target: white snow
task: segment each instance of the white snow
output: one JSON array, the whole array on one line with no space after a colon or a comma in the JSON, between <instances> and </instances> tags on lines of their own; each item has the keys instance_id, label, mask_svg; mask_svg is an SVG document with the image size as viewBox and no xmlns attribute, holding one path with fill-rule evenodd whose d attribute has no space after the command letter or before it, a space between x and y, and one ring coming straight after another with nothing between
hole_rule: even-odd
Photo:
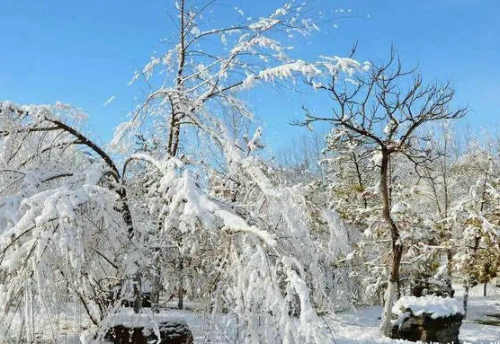
<instances>
[{"instance_id":1,"label":"white snow","mask_svg":"<svg viewBox=\"0 0 500 344\"><path fill-rule=\"evenodd\" d=\"M415 343L403 340L395 340L382 336L379 331L379 326L381 310L381 306L372 306L326 315L322 319L331 332L335 344L374 344ZM186 302L188 309L184 310L166 309L155 315L146 313L141 316L146 323L153 320L168 320L185 321L193 332L194 344L200 344L209 342L215 344L236 343L237 333L235 326L237 322L233 317L223 314L213 316L198 309L194 303ZM488 313L500 313L500 290L493 285L488 288L489 296L485 298L481 296L483 286L479 285L472 289L468 314L468 318L463 321L459 338L463 344L500 344L500 327L479 324L475 321ZM59 333L55 342L59 343L84 344L93 343L84 335L91 332L84 333L80 339L81 330L89 325L81 322L83 318L74 313L74 306L68 306L65 313L51 326ZM126 310L116 321L126 322L131 310ZM458 286L457 291L457 301L461 303L463 290ZM44 324L48 329L51 325L43 321ZM175 306L171 302L168 306ZM80 341L87 338L86 342ZM84 310L80 308L80 313Z\"/></svg>"},{"instance_id":2,"label":"white snow","mask_svg":"<svg viewBox=\"0 0 500 344\"><path fill-rule=\"evenodd\" d=\"M151 328L159 323L168 321L175 322L186 323L185 318L179 314L175 312L170 312L154 313L150 311L143 310L143 313L138 314L134 313L132 308L126 308L117 313L112 315L104 321L106 325L111 327L115 326L122 325L126 327L140 327Z\"/></svg>"},{"instance_id":3,"label":"white snow","mask_svg":"<svg viewBox=\"0 0 500 344\"><path fill-rule=\"evenodd\" d=\"M457 299L453 298L445 298L429 295L423 297L405 296L400 298L394 305L392 309L392 312L397 315L403 315L409 308L414 315L418 316L425 313L430 314L433 319L452 316L456 314L464 314L463 308Z\"/></svg>"}]
</instances>

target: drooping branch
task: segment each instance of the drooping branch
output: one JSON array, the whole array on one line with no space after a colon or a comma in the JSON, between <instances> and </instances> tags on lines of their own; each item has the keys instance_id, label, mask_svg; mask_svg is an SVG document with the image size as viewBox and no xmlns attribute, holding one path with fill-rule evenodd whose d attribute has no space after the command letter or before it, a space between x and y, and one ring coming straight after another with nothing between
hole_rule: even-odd
<instances>
[{"instance_id":1,"label":"drooping branch","mask_svg":"<svg viewBox=\"0 0 500 344\"><path fill-rule=\"evenodd\" d=\"M60 129L72 135L78 139L78 143L87 146L102 158L102 159L111 170L113 178L119 187L115 189L120 198L121 206L119 209L122 214L123 219L127 227L127 230L131 239L134 235L134 230L131 211L128 205L127 193L122 184L122 179L118 169L109 155L96 144L74 128L58 120L50 118L46 116L45 120L54 124Z\"/></svg>"},{"instance_id":2,"label":"drooping branch","mask_svg":"<svg viewBox=\"0 0 500 344\"><path fill-rule=\"evenodd\" d=\"M45 120L54 124L60 129L65 131L76 137L79 141L80 144L85 145L91 149L103 159L103 160L114 173L115 175L115 179L117 182L121 179L120 174L116 166L110 156L106 153L96 144L85 136L75 129L58 120L53 119L46 117Z\"/></svg>"},{"instance_id":3,"label":"drooping branch","mask_svg":"<svg viewBox=\"0 0 500 344\"><path fill-rule=\"evenodd\" d=\"M12 134L26 133L37 132L44 132L57 130L61 129L60 128L56 126L54 127L42 127L26 128L11 130L0 130L0 136L4 136L4 137L8 136Z\"/></svg>"}]
</instances>

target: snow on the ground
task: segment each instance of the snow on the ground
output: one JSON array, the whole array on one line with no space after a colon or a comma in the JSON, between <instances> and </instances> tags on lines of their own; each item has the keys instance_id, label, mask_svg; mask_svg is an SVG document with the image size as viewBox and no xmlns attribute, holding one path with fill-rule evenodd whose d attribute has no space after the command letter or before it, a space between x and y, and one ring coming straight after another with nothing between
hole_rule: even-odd
<instances>
[{"instance_id":1,"label":"snow on the ground","mask_svg":"<svg viewBox=\"0 0 500 344\"><path fill-rule=\"evenodd\" d=\"M373 306L336 314L325 318L325 322L330 328L336 344L382 344L405 343L415 343L402 340L393 340L382 336L379 332L380 316L383 308L379 306ZM485 314L500 313L500 290L492 285L488 290L490 296L482 298L482 284L472 289L469 301L468 314L462 325L460 332L460 338L464 344L500 344L500 327L480 324L475 321L484 318ZM212 337L210 343L234 343L231 329L234 323L231 319L221 318L214 322L211 317L202 314L189 311L181 311L173 310L174 314L182 315L191 327L194 335L196 344L207 343L209 332L217 338ZM463 288L456 287L457 300L461 305L463 298Z\"/></svg>"},{"instance_id":2,"label":"snow on the ground","mask_svg":"<svg viewBox=\"0 0 500 344\"><path fill-rule=\"evenodd\" d=\"M343 312L324 317L325 323L334 335L334 344L377 344L414 343L409 341L399 340L394 340L381 336L378 328L383 307L373 306ZM472 289L469 299L469 305L467 317L464 321L460 330L460 338L464 344L500 344L500 326L484 325L477 323L477 320L486 319L486 314L500 314L500 289L490 285L487 298L482 296L483 285L479 285ZM235 343L235 319L225 315L219 315L215 319L207 313L194 310L183 310L169 309L162 311L161 317L166 317L170 319L182 319L188 324L193 333L195 344L222 344ZM79 343L78 336L74 331L68 331L68 333L59 335L57 343L74 344ZM463 299L463 288L456 286L456 299L461 303ZM68 328L72 327L68 322Z\"/></svg>"},{"instance_id":3,"label":"snow on the ground","mask_svg":"<svg viewBox=\"0 0 500 344\"><path fill-rule=\"evenodd\" d=\"M478 321L486 319L486 314L500 314L500 288L496 288L494 284L490 284L488 287L487 297L483 297L483 285L481 284L471 290L469 298L469 305L467 313L467 317L463 322L460 331L460 339L467 343L481 344L486 343L500 343L500 326L483 325L476 322ZM454 286L457 299L462 303L464 291L461 286Z\"/></svg>"},{"instance_id":4,"label":"snow on the ground","mask_svg":"<svg viewBox=\"0 0 500 344\"><path fill-rule=\"evenodd\" d=\"M382 312L382 306L374 306L338 314L330 321L336 337L336 344L374 344L397 343L414 343L409 341L397 340L392 340L381 335L378 329ZM500 344L500 326L482 325L476 322L478 319L484 319L486 314L500 314L500 288L495 288L492 284L488 289L488 295L485 299L482 295L483 286L479 285L472 289L469 298L469 304L467 317L462 324L459 337L463 344ZM456 296L459 303L463 302L463 288L456 286Z\"/></svg>"}]
</instances>

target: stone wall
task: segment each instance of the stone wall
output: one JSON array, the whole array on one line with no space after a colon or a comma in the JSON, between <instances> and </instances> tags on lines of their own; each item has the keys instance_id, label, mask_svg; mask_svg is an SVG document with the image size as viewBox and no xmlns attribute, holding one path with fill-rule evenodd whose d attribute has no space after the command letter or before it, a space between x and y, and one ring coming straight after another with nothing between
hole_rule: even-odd
<instances>
[{"instance_id":1,"label":"stone wall","mask_svg":"<svg viewBox=\"0 0 500 344\"><path fill-rule=\"evenodd\" d=\"M128 344L132 343L137 344L141 344L156 343L157 339L158 339L153 329L142 327L128 327L121 325L117 325L108 330L104 338L108 341L114 344ZM193 344L193 337L190 329L185 323L168 321L169 322L163 322L158 325L161 339L160 344Z\"/></svg>"},{"instance_id":2,"label":"stone wall","mask_svg":"<svg viewBox=\"0 0 500 344\"><path fill-rule=\"evenodd\" d=\"M433 319L430 314L424 313L416 317L409 309L406 312L406 316L393 325L391 338L398 339L404 339L412 341L434 342L441 343L459 343L458 336L463 317L462 313L446 317L440 317Z\"/></svg>"}]
</instances>

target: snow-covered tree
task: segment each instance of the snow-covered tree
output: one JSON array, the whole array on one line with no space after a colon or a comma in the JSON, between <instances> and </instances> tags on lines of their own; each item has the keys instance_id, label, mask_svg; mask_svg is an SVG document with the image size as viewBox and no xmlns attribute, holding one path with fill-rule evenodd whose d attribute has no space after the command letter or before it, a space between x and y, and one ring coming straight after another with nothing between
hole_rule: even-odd
<instances>
[{"instance_id":1,"label":"snow-covered tree","mask_svg":"<svg viewBox=\"0 0 500 344\"><path fill-rule=\"evenodd\" d=\"M254 155L262 146L260 128L250 139L242 140L227 129L222 113L230 111L244 117L252 117L248 108L238 97L238 92L263 82L291 81L297 76L308 78L329 71L361 68L354 60L335 57L310 63L288 56L289 46L280 41L293 33L306 35L318 28L311 21L302 17L302 7L289 3L254 21L218 29L206 27L200 21L206 8L176 1L179 21L177 41L165 55L153 58L141 72L152 84L162 80L128 121L118 126L111 146L118 154L114 157L79 129L80 112L68 106L20 105L2 102L0 116L1 191L3 196L0 204L1 248L5 317L21 320L17 327L7 320L0 324L4 337L27 336L29 341L35 331L27 332L26 314L47 311L46 304L59 305L73 296L84 307L89 320L97 326L120 306L121 299L133 298L135 312L140 312L142 289L152 282L152 300L157 304L162 279L182 296L185 289L191 296L207 300L213 312L228 311L238 319L239 342L256 342L270 338L289 343L327 343L333 338L317 312L329 308L332 283L326 281L329 271L325 268L331 260L338 222L334 213L310 202L311 191L308 186L282 182L280 174ZM215 163L210 158L202 160L195 149L189 150L188 141L196 137L216 148L224 173L235 183L241 183L241 193L228 198L210 192L208 179ZM159 266L173 263L171 279Z\"/></svg>"},{"instance_id":2,"label":"snow-covered tree","mask_svg":"<svg viewBox=\"0 0 500 344\"><path fill-rule=\"evenodd\" d=\"M372 65L367 73L351 73L349 78L340 79L340 74L336 70L327 78L314 78L308 83L315 89L326 92L334 101L335 106L332 114L322 116L308 112L304 121L305 126L317 121L326 121L338 128L338 136L347 143L354 146L363 145L374 152L372 156L379 168L378 186L382 207L382 213L387 231L391 233L392 259L381 329L383 333L389 335L391 326L390 314L395 299L399 296L400 280L400 265L403 254L404 244L400 234L402 230L394 217L394 209L401 207L401 203L392 202L390 187L390 176L391 163L396 155L403 155L417 166L432 159L432 151L427 146L428 138L418 131L425 123L441 120L460 118L465 114L465 110L450 110L449 104L453 98L454 91L446 84L442 85L436 84L425 85L420 75L404 71L398 59L392 52L389 61L383 65Z\"/></svg>"},{"instance_id":3,"label":"snow-covered tree","mask_svg":"<svg viewBox=\"0 0 500 344\"><path fill-rule=\"evenodd\" d=\"M43 307L58 305L54 300L63 295L75 295L83 305L91 321L97 323L105 316L109 295L104 295L109 286L130 276L126 268L135 235L126 189L122 187L120 174L113 161L102 149L76 129L82 118L81 112L60 103L54 106L21 106L3 101L0 106L1 138L0 161L0 187L2 198L0 204L1 244L1 266L3 273L3 289L2 306L5 311L2 331L11 329L12 317L19 315L19 307L36 307L23 301L23 295L34 295L40 308L29 312L46 311L48 316L58 310Z\"/></svg>"},{"instance_id":4,"label":"snow-covered tree","mask_svg":"<svg viewBox=\"0 0 500 344\"><path fill-rule=\"evenodd\" d=\"M498 238L500 233L499 212L499 182L498 178L499 164L498 160L488 151L473 143L469 150L462 155L454 167L456 172L455 181L456 191L464 190L452 207L452 223L457 231L451 239L455 245L457 253L456 266L458 270L464 278L465 293L464 298L464 309L467 313L467 305L470 288L479 283L486 283L496 275L499 253L500 255Z\"/></svg>"}]
</instances>

